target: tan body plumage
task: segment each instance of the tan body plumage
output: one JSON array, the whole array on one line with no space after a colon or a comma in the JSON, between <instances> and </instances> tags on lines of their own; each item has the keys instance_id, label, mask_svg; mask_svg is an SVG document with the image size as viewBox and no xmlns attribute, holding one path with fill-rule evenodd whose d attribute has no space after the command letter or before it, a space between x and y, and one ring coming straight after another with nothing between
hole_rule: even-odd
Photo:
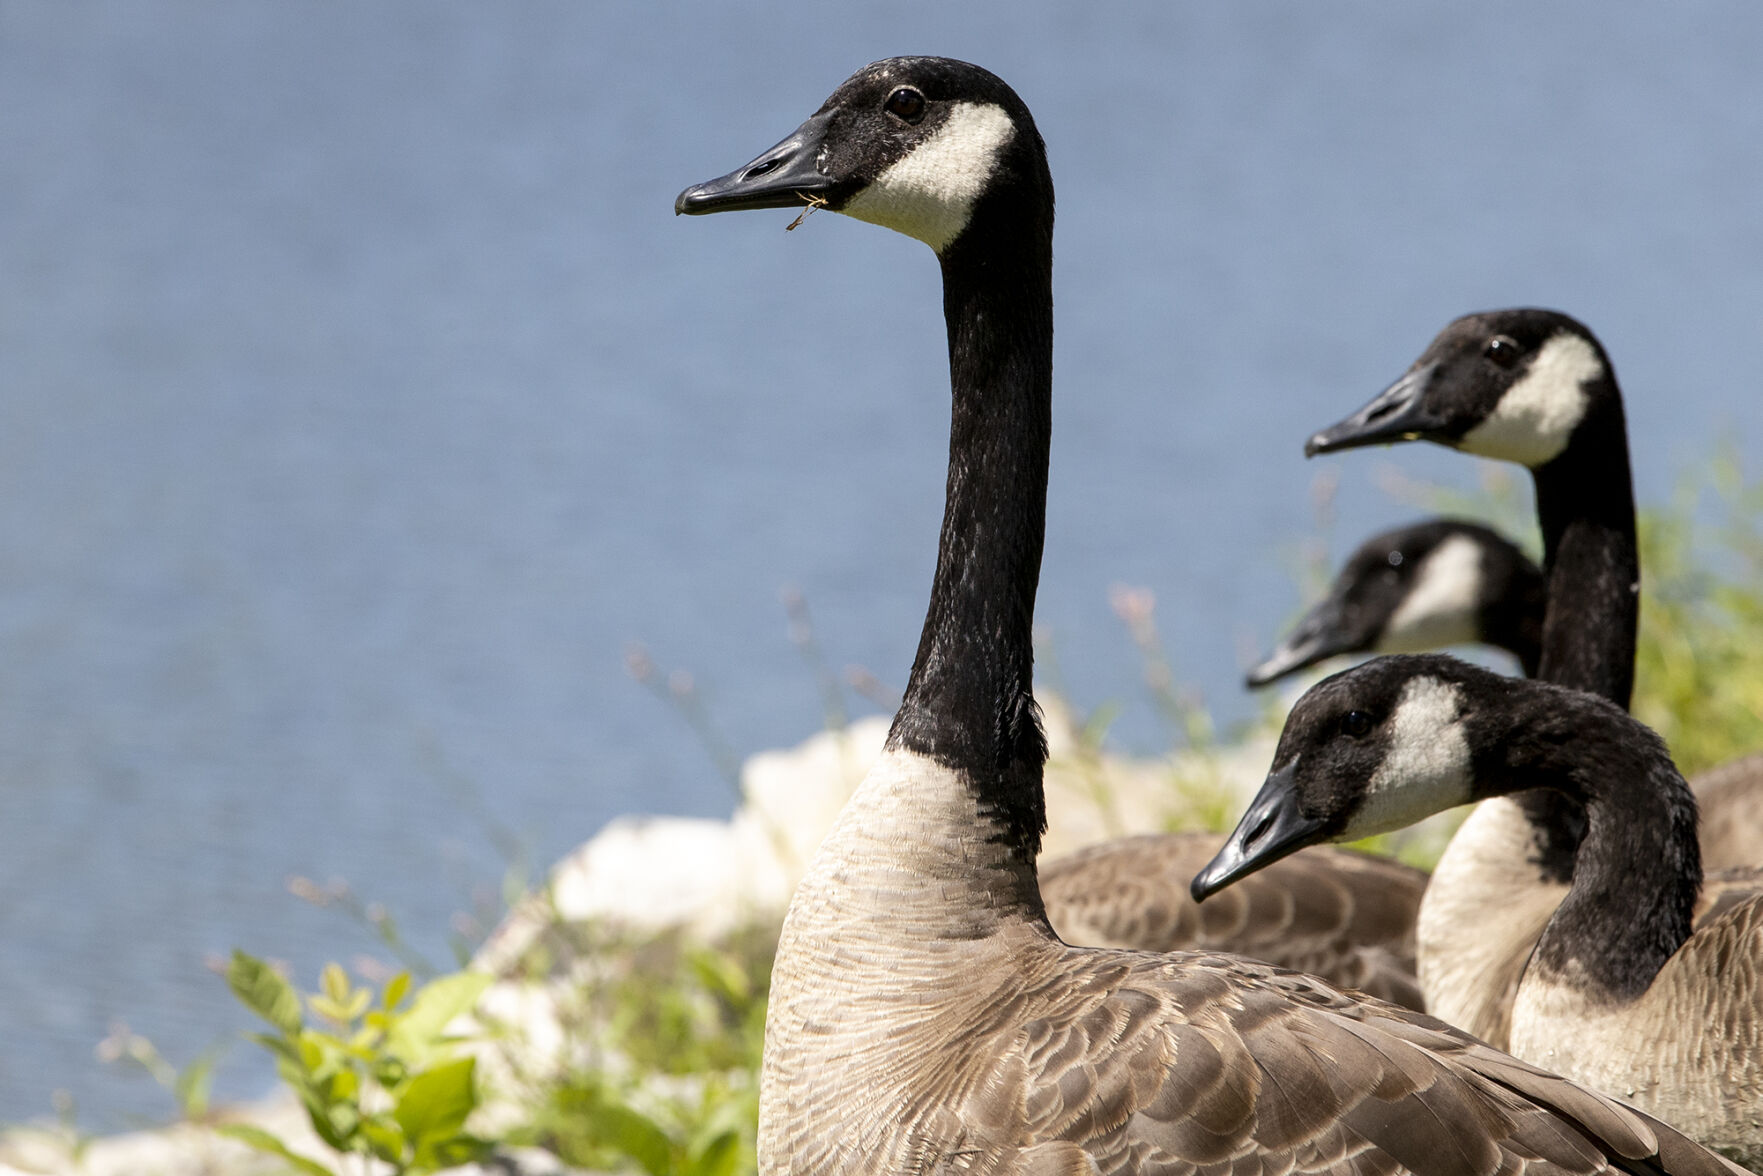
<instances>
[{"instance_id":1,"label":"tan body plumage","mask_svg":"<svg viewBox=\"0 0 1763 1176\"><path fill-rule=\"evenodd\" d=\"M761 1113L765 1173L1140 1173L1189 1171L1201 1164L1220 1172L1609 1171L1604 1149L1639 1157L1653 1148L1645 1122L1602 1098L1496 1051L1434 1020L1236 957L1068 948L1038 916L1034 874L997 844L959 834L986 824L971 795L941 766L908 753L888 753L862 785L822 847L791 907L773 976ZM1711 1163L1666 1136L1674 1164Z\"/></svg>"},{"instance_id":2,"label":"tan body plumage","mask_svg":"<svg viewBox=\"0 0 1763 1176\"><path fill-rule=\"evenodd\" d=\"M1393 860L1331 847L1319 847L1282 862L1201 906L1189 894L1189 881L1221 848L1223 834L1145 834L1106 842L1041 864L1040 887L1051 924L1062 939L1073 945L1159 951L1228 952L1317 976L1337 987L1355 989L1414 1010L1424 1008L1415 969L1415 921L1427 874Z\"/></svg>"}]
</instances>

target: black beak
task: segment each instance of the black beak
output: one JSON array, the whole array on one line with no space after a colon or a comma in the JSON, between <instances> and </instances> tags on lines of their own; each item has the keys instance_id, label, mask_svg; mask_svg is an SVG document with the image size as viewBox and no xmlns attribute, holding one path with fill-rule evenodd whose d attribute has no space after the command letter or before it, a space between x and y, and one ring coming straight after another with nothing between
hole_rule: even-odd
<instances>
[{"instance_id":1,"label":"black beak","mask_svg":"<svg viewBox=\"0 0 1763 1176\"><path fill-rule=\"evenodd\" d=\"M1426 363L1413 369L1351 416L1313 435L1306 443L1305 456L1403 440L1416 440L1435 432L1441 423L1427 405L1425 393L1437 368L1437 363Z\"/></svg>"},{"instance_id":2,"label":"black beak","mask_svg":"<svg viewBox=\"0 0 1763 1176\"><path fill-rule=\"evenodd\" d=\"M1283 767L1271 773L1233 833L1213 860L1192 880L1189 891L1198 903L1231 883L1322 839L1323 822L1302 815L1294 789L1297 760L1296 756Z\"/></svg>"},{"instance_id":3,"label":"black beak","mask_svg":"<svg viewBox=\"0 0 1763 1176\"><path fill-rule=\"evenodd\" d=\"M744 166L724 176L685 189L675 200L675 214L702 214L725 211L795 207L810 204L831 188L831 180L820 173L817 166L823 138L831 115L819 113L802 124L795 132Z\"/></svg>"},{"instance_id":4,"label":"black beak","mask_svg":"<svg viewBox=\"0 0 1763 1176\"><path fill-rule=\"evenodd\" d=\"M1248 671L1245 684L1250 688L1259 688L1337 654L1361 651L1365 643L1350 632L1341 601L1332 596L1320 602L1304 615L1294 628L1260 663Z\"/></svg>"}]
</instances>

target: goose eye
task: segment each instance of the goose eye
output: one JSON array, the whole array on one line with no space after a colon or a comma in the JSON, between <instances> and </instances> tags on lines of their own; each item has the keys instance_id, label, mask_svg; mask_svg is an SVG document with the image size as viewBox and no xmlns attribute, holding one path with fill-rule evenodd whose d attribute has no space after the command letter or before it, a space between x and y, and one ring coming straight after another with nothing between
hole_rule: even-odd
<instances>
[{"instance_id":1,"label":"goose eye","mask_svg":"<svg viewBox=\"0 0 1763 1176\"><path fill-rule=\"evenodd\" d=\"M1497 335L1490 339L1484 347L1484 355L1502 368L1510 369L1520 356L1519 344L1509 336Z\"/></svg>"},{"instance_id":2,"label":"goose eye","mask_svg":"<svg viewBox=\"0 0 1763 1176\"><path fill-rule=\"evenodd\" d=\"M885 109L890 113L910 124L917 124L925 113L926 101L922 93L912 87L901 87L892 92L885 104Z\"/></svg>"},{"instance_id":3,"label":"goose eye","mask_svg":"<svg viewBox=\"0 0 1763 1176\"><path fill-rule=\"evenodd\" d=\"M1366 712L1355 710L1347 713L1343 719L1341 726L1344 733L1350 737L1359 738L1369 733L1373 724L1371 718Z\"/></svg>"}]
</instances>

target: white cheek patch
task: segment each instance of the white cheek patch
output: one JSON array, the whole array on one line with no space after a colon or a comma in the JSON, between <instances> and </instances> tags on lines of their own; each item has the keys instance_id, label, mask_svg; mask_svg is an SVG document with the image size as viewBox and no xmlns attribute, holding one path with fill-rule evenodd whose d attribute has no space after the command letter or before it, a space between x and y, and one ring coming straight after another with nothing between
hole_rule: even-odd
<instances>
[{"instance_id":1,"label":"white cheek patch","mask_svg":"<svg viewBox=\"0 0 1763 1176\"><path fill-rule=\"evenodd\" d=\"M1487 419L1464 435L1458 447L1464 451L1495 459L1513 461L1536 469L1560 454L1583 417L1589 397L1584 385L1605 375L1605 367L1591 343L1577 333L1559 333L1545 342L1522 377L1507 390Z\"/></svg>"},{"instance_id":2,"label":"white cheek patch","mask_svg":"<svg viewBox=\"0 0 1763 1176\"><path fill-rule=\"evenodd\" d=\"M1462 535L1452 535L1431 552L1417 572L1409 591L1385 624L1377 643L1378 652L1422 652L1449 645L1480 641L1478 614L1483 581L1481 548L1472 540Z\"/></svg>"},{"instance_id":3,"label":"white cheek patch","mask_svg":"<svg viewBox=\"0 0 1763 1176\"><path fill-rule=\"evenodd\" d=\"M992 104L960 103L953 106L941 128L856 195L840 211L855 218L887 227L923 241L940 253L966 227L974 205L995 172L998 153L1012 138L1016 129L1007 112Z\"/></svg>"},{"instance_id":4,"label":"white cheek patch","mask_svg":"<svg viewBox=\"0 0 1763 1176\"><path fill-rule=\"evenodd\" d=\"M1460 717L1460 696L1456 687L1428 676L1409 681L1395 710L1389 748L1365 790L1364 799L1348 823L1346 835L1348 839L1401 829L1426 817L1469 801L1471 757Z\"/></svg>"}]
</instances>

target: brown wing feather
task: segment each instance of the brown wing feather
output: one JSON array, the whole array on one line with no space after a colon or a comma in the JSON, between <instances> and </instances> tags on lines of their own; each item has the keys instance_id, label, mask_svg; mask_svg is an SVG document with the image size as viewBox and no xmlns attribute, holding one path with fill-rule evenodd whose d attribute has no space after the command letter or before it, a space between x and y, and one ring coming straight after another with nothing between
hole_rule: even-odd
<instances>
[{"instance_id":1,"label":"brown wing feather","mask_svg":"<svg viewBox=\"0 0 1763 1176\"><path fill-rule=\"evenodd\" d=\"M1626 1172L1730 1176L1736 1169L1637 1111L1503 1054L1431 1018L1234 957L1074 949L1050 940L1018 941L1004 961L980 944L959 974L995 977L988 990L924 989L920 1013L908 1022L850 1006L837 1028L845 1043L821 1065L797 1071L784 1059L767 1057L778 1089L794 1090L773 1108L770 1172L1193 1174L1424 1173L1428 1176ZM817 1019L810 1024L815 1042L835 1026Z\"/></svg>"},{"instance_id":2,"label":"brown wing feather","mask_svg":"<svg viewBox=\"0 0 1763 1176\"><path fill-rule=\"evenodd\" d=\"M1200 950L1232 953L1319 976L1337 986L1356 989L1416 1010L1423 1008L1415 971L1414 923L1427 874L1391 860L1330 847L1308 849L1236 883L1203 904L1192 902L1188 883L1223 845L1223 834L1150 834L1110 841L1041 865L1040 882L1049 917L1062 938L1076 945L1156 951Z\"/></svg>"},{"instance_id":3,"label":"brown wing feather","mask_svg":"<svg viewBox=\"0 0 1763 1176\"><path fill-rule=\"evenodd\" d=\"M1478 1176L1492 1172L1646 1170L1667 1129L1603 1097L1504 1055L1432 1019L1330 990L1308 978L1262 970L1226 957L1171 959L1138 958L1092 1009L1066 1022L1060 1050L1021 1075L1027 1089L1060 1088L1059 1115L1025 1115L1031 1138L1077 1143L1106 1171L1145 1172L1214 1166L1221 1171L1416 1171L1443 1176ZM1731 1170L1691 1146L1683 1148L1674 1172L1723 1173ZM1075 1115L1074 1096L1092 1100L1094 1108ZM1098 955L1085 963L1112 969L1116 960Z\"/></svg>"},{"instance_id":4,"label":"brown wing feather","mask_svg":"<svg viewBox=\"0 0 1763 1176\"><path fill-rule=\"evenodd\" d=\"M993 1022L1000 1035L983 1044L995 1060L984 1079L937 1092L912 1115L933 1132L958 1125L971 1149L945 1149L926 1171L1157 1173L1352 1173L1423 1172L1429 1176L1626 1171L1728 1176L1734 1169L1636 1111L1493 1050L1441 1022L1230 957L1136 955L1055 948L1028 963L1025 985L1006 1005L1023 1020ZM1654 1159L1663 1143L1669 1162Z\"/></svg>"},{"instance_id":5,"label":"brown wing feather","mask_svg":"<svg viewBox=\"0 0 1763 1176\"><path fill-rule=\"evenodd\" d=\"M1698 920L1694 933L1667 962L1645 994L1623 1016L1631 1024L1626 1039L1648 1043L1632 1057L1623 1086L1610 1085L1708 1143L1750 1165L1763 1165L1763 1006L1763 897L1755 887L1756 878L1735 879L1728 871L1724 893L1717 889L1710 910ZM1747 895L1738 882L1753 883ZM1572 1046L1572 1034L1567 1034L1562 1046Z\"/></svg>"}]
</instances>

